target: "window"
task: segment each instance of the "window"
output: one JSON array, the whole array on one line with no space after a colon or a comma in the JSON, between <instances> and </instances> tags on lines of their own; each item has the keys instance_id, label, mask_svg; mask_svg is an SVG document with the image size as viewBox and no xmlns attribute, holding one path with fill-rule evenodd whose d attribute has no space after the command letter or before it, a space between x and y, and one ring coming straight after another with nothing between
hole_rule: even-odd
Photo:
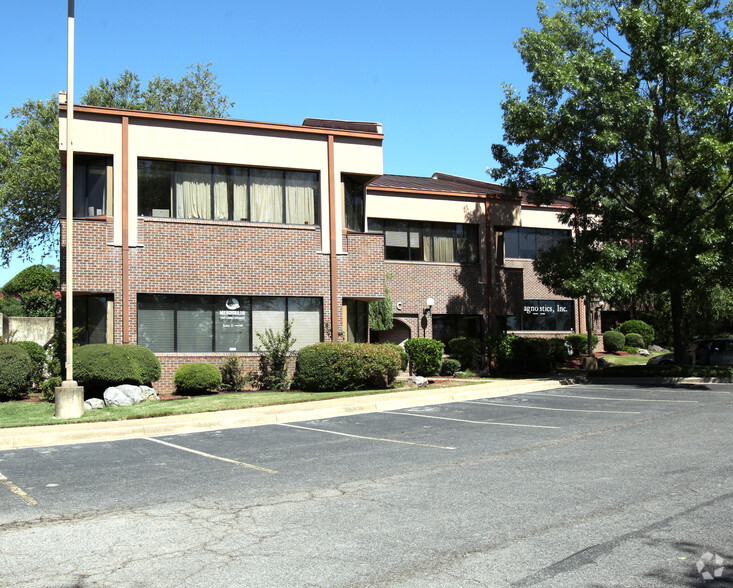
<instances>
[{"instance_id":1,"label":"window","mask_svg":"<svg viewBox=\"0 0 733 588\"><path fill-rule=\"evenodd\" d=\"M478 263L478 226L473 224L463 224L383 219L369 219L369 231L385 233L385 259L392 260L473 263Z\"/></svg>"},{"instance_id":2,"label":"window","mask_svg":"<svg viewBox=\"0 0 733 588\"><path fill-rule=\"evenodd\" d=\"M450 340L457 337L462 337L481 338L482 328L482 317L479 315L433 315L432 321L433 329L433 338L442 342L447 345Z\"/></svg>"},{"instance_id":3,"label":"window","mask_svg":"<svg viewBox=\"0 0 733 588\"><path fill-rule=\"evenodd\" d=\"M318 174L314 172L253 168L139 159L138 164L138 210L140 216L185 218L190 219L245 220L256 222L300 224L316 224L318 220L318 203L319 187Z\"/></svg>"},{"instance_id":4,"label":"window","mask_svg":"<svg viewBox=\"0 0 733 588\"><path fill-rule=\"evenodd\" d=\"M269 328L276 332L281 331L285 320L293 321L293 335L296 340L294 350L321 341L322 309L322 299L309 297L198 296L191 295L141 294L138 298L138 344L157 352L225 352L244 352L256 350L260 342L257 333Z\"/></svg>"},{"instance_id":5,"label":"window","mask_svg":"<svg viewBox=\"0 0 733 588\"><path fill-rule=\"evenodd\" d=\"M75 337L75 342L82 345L102 343L107 343L107 296L101 295L97 296L79 295L75 295L73 299L73 323L74 329L80 329L78 333Z\"/></svg>"},{"instance_id":6,"label":"window","mask_svg":"<svg viewBox=\"0 0 733 588\"><path fill-rule=\"evenodd\" d=\"M522 227L505 229L503 236L504 250L504 258L511 258L534 259L539 251L549 249L553 247L563 240L570 238L570 230L526 228Z\"/></svg>"},{"instance_id":7,"label":"window","mask_svg":"<svg viewBox=\"0 0 733 588\"><path fill-rule=\"evenodd\" d=\"M365 225L365 200L364 198L366 181L356 176L342 175L343 221L343 226L347 229L363 233Z\"/></svg>"},{"instance_id":8,"label":"window","mask_svg":"<svg viewBox=\"0 0 733 588\"><path fill-rule=\"evenodd\" d=\"M516 315L500 317L504 321L503 328L507 331L574 331L574 306L572 300L524 300L523 311L522 315Z\"/></svg>"},{"instance_id":9,"label":"window","mask_svg":"<svg viewBox=\"0 0 733 588\"><path fill-rule=\"evenodd\" d=\"M111 157L92 157L79 155L74 160L73 213L74 217L93 217L106 215L109 208L108 203L108 196L111 191L111 181L108 186L108 179L111 180Z\"/></svg>"}]
</instances>

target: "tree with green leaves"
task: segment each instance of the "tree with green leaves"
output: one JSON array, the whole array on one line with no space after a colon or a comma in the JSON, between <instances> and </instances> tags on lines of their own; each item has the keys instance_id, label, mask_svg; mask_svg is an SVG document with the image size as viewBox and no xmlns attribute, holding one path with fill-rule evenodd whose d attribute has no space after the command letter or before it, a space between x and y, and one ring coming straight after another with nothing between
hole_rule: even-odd
<instances>
[{"instance_id":1,"label":"tree with green leaves","mask_svg":"<svg viewBox=\"0 0 733 588\"><path fill-rule=\"evenodd\" d=\"M538 7L540 30L525 29L516 46L533 79L525 98L508 86L503 106L505 144L491 147L499 166L491 172L495 179L505 179L508 186L530 188L534 202L545 205L565 195L572 199L564 221L573 217L598 219L594 237L600 242L612 242L642 264L641 288L669 296L677 361L685 361L684 295L702 283L722 283L728 274L733 244L733 4L713 0L562 0L553 14L542 3ZM582 267L591 270L602 260L590 253L564 276L567 281Z\"/></svg>"},{"instance_id":2,"label":"tree with green leaves","mask_svg":"<svg viewBox=\"0 0 733 588\"><path fill-rule=\"evenodd\" d=\"M9 116L18 122L14 129L0 129L0 264L7 265L13 254L28 259L37 248L47 253L58 249L57 229L60 210L60 168L58 150L58 105L56 96L47 101L31 100L11 110ZM222 92L208 63L188 67L188 72L179 81L155 75L142 90L138 75L126 70L115 80L101 79L97 85L90 87L80 100L82 104L117 108L220 117L226 117L233 104Z\"/></svg>"}]
</instances>

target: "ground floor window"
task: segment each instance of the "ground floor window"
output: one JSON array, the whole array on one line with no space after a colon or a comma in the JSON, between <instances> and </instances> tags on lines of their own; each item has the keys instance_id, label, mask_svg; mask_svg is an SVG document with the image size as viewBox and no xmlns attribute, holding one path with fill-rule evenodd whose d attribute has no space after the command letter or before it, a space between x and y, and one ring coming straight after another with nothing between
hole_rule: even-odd
<instances>
[{"instance_id":1,"label":"ground floor window","mask_svg":"<svg viewBox=\"0 0 733 588\"><path fill-rule=\"evenodd\" d=\"M479 315L433 315L432 319L433 333L433 338L442 342L447 345L450 340L457 337L462 337L481 338L482 332L482 317Z\"/></svg>"},{"instance_id":2,"label":"ground floor window","mask_svg":"<svg viewBox=\"0 0 733 588\"><path fill-rule=\"evenodd\" d=\"M313 297L254 297L233 295L211 296L156 294L140 294L138 298L138 343L156 352L241 352L256 351L260 345L259 334L270 328L274 332L281 331L286 320L292 321L292 331L296 349L322 341L322 299Z\"/></svg>"},{"instance_id":3,"label":"ground floor window","mask_svg":"<svg viewBox=\"0 0 733 588\"><path fill-rule=\"evenodd\" d=\"M504 330L511 331L574 331L574 305L572 300L524 300L522 315L513 315L502 317L504 321Z\"/></svg>"},{"instance_id":4,"label":"ground floor window","mask_svg":"<svg viewBox=\"0 0 733 588\"><path fill-rule=\"evenodd\" d=\"M73 300L73 324L75 331L74 341L81 345L107 343L107 310L108 296L104 295L74 295Z\"/></svg>"}]
</instances>

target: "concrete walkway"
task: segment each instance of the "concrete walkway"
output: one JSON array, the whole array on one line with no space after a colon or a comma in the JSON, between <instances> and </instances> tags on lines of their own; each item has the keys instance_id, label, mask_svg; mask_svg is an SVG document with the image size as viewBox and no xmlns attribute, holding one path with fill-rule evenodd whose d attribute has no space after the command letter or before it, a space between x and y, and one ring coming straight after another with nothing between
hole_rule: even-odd
<instances>
[{"instance_id":1,"label":"concrete walkway","mask_svg":"<svg viewBox=\"0 0 733 588\"><path fill-rule=\"evenodd\" d=\"M382 411L484 398L490 398L560 387L559 381L554 379L527 379L490 381L472 385L427 390L421 389L378 394L231 410L116 421L48 425L0 429L0 450L15 449L127 439L302 421L362 413Z\"/></svg>"}]
</instances>

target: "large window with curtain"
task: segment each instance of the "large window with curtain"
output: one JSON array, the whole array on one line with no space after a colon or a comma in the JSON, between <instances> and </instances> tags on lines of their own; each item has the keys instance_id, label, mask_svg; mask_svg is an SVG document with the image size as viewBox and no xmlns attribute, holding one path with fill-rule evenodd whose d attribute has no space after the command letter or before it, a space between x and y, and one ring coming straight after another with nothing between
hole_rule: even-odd
<instances>
[{"instance_id":1,"label":"large window with curtain","mask_svg":"<svg viewBox=\"0 0 733 588\"><path fill-rule=\"evenodd\" d=\"M140 216L193 219L220 220L239 220L256 222L318 225L319 179L317 172L256 168L138 159L138 210Z\"/></svg>"},{"instance_id":2,"label":"large window with curtain","mask_svg":"<svg viewBox=\"0 0 733 588\"><path fill-rule=\"evenodd\" d=\"M478 225L472 224L396 220L369 218L369 231L385 233L385 259L393 260L471 263L478 263Z\"/></svg>"},{"instance_id":3,"label":"large window with curtain","mask_svg":"<svg viewBox=\"0 0 733 588\"><path fill-rule=\"evenodd\" d=\"M108 210L111 210L111 202L108 201L111 194L112 164L112 158L108 156L92 156L80 155L75 157L74 163L73 192L73 217L93 217L106 215Z\"/></svg>"},{"instance_id":4,"label":"large window with curtain","mask_svg":"<svg viewBox=\"0 0 733 588\"><path fill-rule=\"evenodd\" d=\"M242 352L255 351L261 346L258 334L270 329L274 332L282 331L285 321L292 321L292 333L295 340L295 350L322 340L322 299L313 297L254 297L233 295L225 296L172 295L166 294L139 294L138 299L138 344L157 352Z\"/></svg>"}]
</instances>

